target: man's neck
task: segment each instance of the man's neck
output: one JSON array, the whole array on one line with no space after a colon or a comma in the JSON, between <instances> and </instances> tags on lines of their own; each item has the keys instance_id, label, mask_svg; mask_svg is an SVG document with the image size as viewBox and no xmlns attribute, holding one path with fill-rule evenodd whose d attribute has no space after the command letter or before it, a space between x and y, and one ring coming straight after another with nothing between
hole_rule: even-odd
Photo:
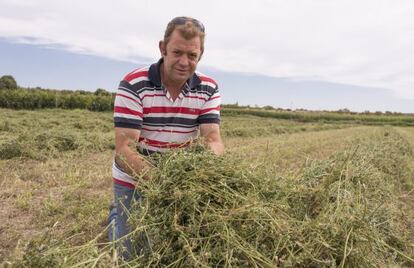
<instances>
[{"instance_id":1,"label":"man's neck","mask_svg":"<svg viewBox=\"0 0 414 268\"><path fill-rule=\"evenodd\" d=\"M167 79L164 74L163 63L160 67L160 75L161 81L164 86L169 93L170 93L171 97L175 100L181 92L182 89L185 83L185 80L184 83L175 83Z\"/></svg>"}]
</instances>

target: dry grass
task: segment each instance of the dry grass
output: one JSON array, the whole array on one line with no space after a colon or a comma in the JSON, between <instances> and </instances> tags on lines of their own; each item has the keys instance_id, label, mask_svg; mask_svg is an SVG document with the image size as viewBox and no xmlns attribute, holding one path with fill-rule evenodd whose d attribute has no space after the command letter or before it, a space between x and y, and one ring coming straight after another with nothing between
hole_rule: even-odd
<instances>
[{"instance_id":1,"label":"dry grass","mask_svg":"<svg viewBox=\"0 0 414 268\"><path fill-rule=\"evenodd\" d=\"M414 264L414 252L413 239L406 231L408 221L413 214L401 214L399 195L406 178L413 175L407 167L414 153L407 148L407 143L394 131L377 129L370 134L356 141L349 147L322 161L311 161L299 175L293 178L286 178L277 173L271 174L264 172L265 166L250 170L241 168L239 160L232 157L219 158L201 153L175 152L162 159L152 181L139 187L146 198L142 210L137 214L134 222L140 231L144 229L152 241L151 253L131 263L139 266L154 265L178 267L243 266L257 267L292 266L310 267L323 266L377 266Z\"/></svg>"},{"instance_id":2,"label":"dry grass","mask_svg":"<svg viewBox=\"0 0 414 268\"><path fill-rule=\"evenodd\" d=\"M75 246L80 246L77 257L73 261L88 257L93 261L105 250L104 244L98 247L93 238L100 237L98 242L106 242L99 234L105 229L108 203L112 199L110 170L113 142L111 113L93 113L85 111L63 111L59 110L25 111L0 110L0 149L11 140L21 145L21 154L14 154L10 157L0 157L0 215L3 220L0 224L0 258L10 263L22 263L23 258L45 264L48 258L38 259L47 252L51 253L55 249L71 249ZM350 127L346 126L296 123L283 120L254 118L239 118L225 117L222 125L230 129L242 125L244 130L230 131L224 136L228 153L237 161L234 166L252 172L260 170L262 176L268 178L272 176L292 180L312 168L318 168L329 162L329 158L356 143L373 137L384 129L380 127ZM412 192L405 191L398 196L401 202L395 203L401 211L399 223L405 226L410 224L410 220L403 220L413 215ZM410 128L397 129L406 140L413 141L414 131ZM73 143L57 139L64 131ZM253 134L255 129L267 129L266 135ZM405 188L409 189L411 179L406 179ZM315 160L321 160L319 166L312 166ZM48 256L62 256L60 251ZM61 144L77 145L67 147ZM112 258L103 254L102 258ZM392 166L383 165L389 170Z\"/></svg>"},{"instance_id":3,"label":"dry grass","mask_svg":"<svg viewBox=\"0 0 414 268\"><path fill-rule=\"evenodd\" d=\"M307 267L404 266L414 264L412 256L414 252L413 239L407 229L412 212L401 212L402 201L399 197L407 176L412 176L408 166L413 153L407 146L407 142L392 130L376 129L368 135L359 139L326 159L308 162L299 175L290 178L266 172L264 166L250 170L240 163L240 159L230 154L218 157L198 149L172 152L161 157L150 181L140 184L139 189L145 197L144 201L131 217L132 224L138 228L131 234L135 241L139 240L143 230L150 239L152 245L144 255L125 263L113 255L112 244L98 244L94 240L77 248L64 243L58 243L37 251L29 250L24 263L28 266L35 264L70 267L78 265L93 267L113 265L139 267L165 266L174 267L209 267L213 266L234 267L272 267L276 266L291 267Z\"/></svg>"},{"instance_id":4,"label":"dry grass","mask_svg":"<svg viewBox=\"0 0 414 268\"><path fill-rule=\"evenodd\" d=\"M107 209L111 196L111 176L108 164L111 160L111 152L97 154L89 153L85 155L67 154L60 157L42 161L15 159L3 161L0 171L0 212L2 220L0 224L0 259L4 259L14 251L14 257L18 258L22 255L28 241L33 238L41 235L46 232L57 239L62 239L74 236L69 240L75 244L83 243L96 236L106 223Z\"/></svg>"},{"instance_id":5,"label":"dry grass","mask_svg":"<svg viewBox=\"0 0 414 268\"><path fill-rule=\"evenodd\" d=\"M298 173L310 160L323 159L336 152L343 149L350 144L361 138L368 136L379 127L351 127L340 129L332 129L323 131L303 132L288 134L276 135L261 137L256 137L248 139L240 137L231 138L225 141L228 152L240 157L242 162L246 163L253 167L265 165L267 166L265 170L271 173L274 172L286 175Z\"/></svg>"}]
</instances>

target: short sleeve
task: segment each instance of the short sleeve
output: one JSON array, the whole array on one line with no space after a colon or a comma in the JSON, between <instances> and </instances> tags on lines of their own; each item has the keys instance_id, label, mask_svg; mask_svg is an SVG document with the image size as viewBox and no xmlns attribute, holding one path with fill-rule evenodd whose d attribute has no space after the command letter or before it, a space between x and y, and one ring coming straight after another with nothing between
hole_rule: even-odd
<instances>
[{"instance_id":1,"label":"short sleeve","mask_svg":"<svg viewBox=\"0 0 414 268\"><path fill-rule=\"evenodd\" d=\"M114 105L114 123L115 127L127 128L138 129L142 129L143 117L143 109L142 102L139 96L133 91L130 83L125 80L121 81L116 94Z\"/></svg>"},{"instance_id":2,"label":"short sleeve","mask_svg":"<svg viewBox=\"0 0 414 268\"><path fill-rule=\"evenodd\" d=\"M198 123L201 124L215 123L218 124L220 123L220 112L221 98L220 94L218 90L218 86L216 86L214 91L212 95L210 97L204 104L201 109L200 112L198 119Z\"/></svg>"}]
</instances>

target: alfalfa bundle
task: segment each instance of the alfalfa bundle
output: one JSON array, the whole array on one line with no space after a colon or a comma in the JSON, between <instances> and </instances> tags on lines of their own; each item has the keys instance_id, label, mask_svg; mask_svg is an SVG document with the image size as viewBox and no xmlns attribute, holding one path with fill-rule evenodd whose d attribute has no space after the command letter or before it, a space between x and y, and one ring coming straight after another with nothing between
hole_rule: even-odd
<instances>
[{"instance_id":1,"label":"alfalfa bundle","mask_svg":"<svg viewBox=\"0 0 414 268\"><path fill-rule=\"evenodd\" d=\"M160 157L152 179L137 186L144 197L139 209L132 213L131 222L138 229L132 236L138 242L143 232L150 239L150 245L146 252L129 263L140 266L199 267L269 267L282 266L307 267L361 265L390 265L411 263L413 248L400 221L397 178L392 170L383 170L378 164L386 160L381 159L395 156L397 152L401 152L399 161L394 161L396 165L392 169L405 169L404 162L411 154L403 152L400 137L393 135L385 136L378 135L379 140L369 140L359 141L357 146L338 153L328 159L311 162L297 178L267 177L258 170L251 170L230 155L218 157L206 151L180 150L168 153Z\"/></svg>"},{"instance_id":2,"label":"alfalfa bundle","mask_svg":"<svg viewBox=\"0 0 414 268\"><path fill-rule=\"evenodd\" d=\"M146 235L150 239L151 248L139 261L143 266L168 265L179 267L228 266L273 266L277 261L278 248L282 248L283 241L275 239L288 231L288 227L276 204L266 203L263 195L265 183L262 178L254 176L252 172L240 167L235 161L225 157L218 157L206 151L197 152L193 150L179 150L168 154L161 157L157 168L150 181L142 184L138 187L144 197L140 208L136 214L131 216L134 225L144 227Z\"/></svg>"}]
</instances>

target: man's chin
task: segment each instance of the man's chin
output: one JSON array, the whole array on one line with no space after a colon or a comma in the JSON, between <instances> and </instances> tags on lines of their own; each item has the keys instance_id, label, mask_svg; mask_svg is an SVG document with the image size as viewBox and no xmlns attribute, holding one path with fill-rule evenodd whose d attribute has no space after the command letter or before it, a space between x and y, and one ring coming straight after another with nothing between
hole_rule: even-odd
<instances>
[{"instance_id":1,"label":"man's chin","mask_svg":"<svg viewBox=\"0 0 414 268\"><path fill-rule=\"evenodd\" d=\"M177 82L179 81L183 81L183 82L187 81L190 76L188 75L190 74L185 73L187 74L176 74L174 77L174 78Z\"/></svg>"}]
</instances>

